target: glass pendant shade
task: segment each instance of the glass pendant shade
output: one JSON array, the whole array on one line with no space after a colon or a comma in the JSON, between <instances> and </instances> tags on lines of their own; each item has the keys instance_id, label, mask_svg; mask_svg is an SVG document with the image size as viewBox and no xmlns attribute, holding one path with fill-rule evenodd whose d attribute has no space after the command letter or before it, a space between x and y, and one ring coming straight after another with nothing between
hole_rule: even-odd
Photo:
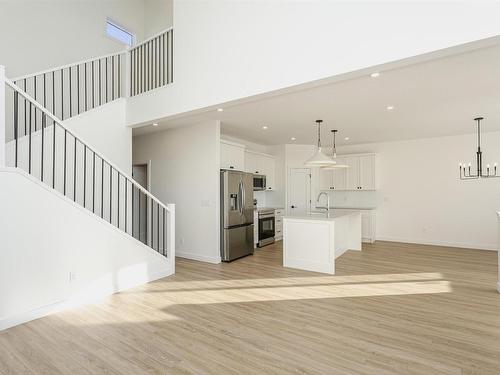
<instances>
[{"instance_id":1,"label":"glass pendant shade","mask_svg":"<svg viewBox=\"0 0 500 375\"><path fill-rule=\"evenodd\" d=\"M322 120L316 120L317 125L318 129L318 143L317 150L314 155L305 161L304 165L307 167L319 167L332 166L336 164L334 160L322 152L321 141L321 126Z\"/></svg>"},{"instance_id":2,"label":"glass pendant shade","mask_svg":"<svg viewBox=\"0 0 500 375\"><path fill-rule=\"evenodd\" d=\"M320 146L312 157L305 161L304 165L308 167L323 167L332 166L336 164L336 161L335 161L325 154L322 151L321 147Z\"/></svg>"}]
</instances>

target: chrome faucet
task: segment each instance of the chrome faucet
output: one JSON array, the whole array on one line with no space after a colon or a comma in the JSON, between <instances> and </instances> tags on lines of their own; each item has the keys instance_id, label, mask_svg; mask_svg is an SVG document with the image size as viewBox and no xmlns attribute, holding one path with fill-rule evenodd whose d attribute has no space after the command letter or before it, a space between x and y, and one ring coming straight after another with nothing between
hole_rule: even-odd
<instances>
[{"instance_id":1,"label":"chrome faucet","mask_svg":"<svg viewBox=\"0 0 500 375\"><path fill-rule=\"evenodd\" d=\"M330 209L330 198L328 193L326 192L320 192L317 198L317 203L319 203L321 196L324 195L326 196L327 200L326 212L328 213ZM315 207L318 208L326 208L324 207Z\"/></svg>"}]
</instances>

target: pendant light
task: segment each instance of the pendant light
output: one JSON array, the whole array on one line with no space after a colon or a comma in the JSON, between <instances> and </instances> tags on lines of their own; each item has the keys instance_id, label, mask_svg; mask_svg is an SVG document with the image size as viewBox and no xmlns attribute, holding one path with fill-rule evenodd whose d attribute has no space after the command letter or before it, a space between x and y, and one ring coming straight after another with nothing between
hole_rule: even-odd
<instances>
[{"instance_id":1,"label":"pendant light","mask_svg":"<svg viewBox=\"0 0 500 375\"><path fill-rule=\"evenodd\" d=\"M472 163L469 162L467 166L466 163L459 163L459 167L460 179L465 180L483 178L487 178L500 177L500 175L497 175L497 163L494 164L492 169L488 163L486 166L486 173L483 169L482 161L482 153L480 145L481 138L480 137L480 124L484 117L478 117L473 120L477 122L477 134L478 146L476 154L476 161L475 172L472 172L471 169Z\"/></svg>"},{"instance_id":2,"label":"pendant light","mask_svg":"<svg viewBox=\"0 0 500 375\"><path fill-rule=\"evenodd\" d=\"M338 130L334 129L330 131L333 133L332 158L332 161L333 159L336 163L333 165L327 166L323 166L322 169L333 169L348 168L348 165L344 164L338 163L336 159L337 154L336 153L336 134Z\"/></svg>"},{"instance_id":3,"label":"pendant light","mask_svg":"<svg viewBox=\"0 0 500 375\"><path fill-rule=\"evenodd\" d=\"M316 120L317 125L318 129L318 143L317 150L312 157L305 161L304 165L308 167L323 167L330 166L336 164L336 162L322 152L321 141L321 128L322 120Z\"/></svg>"}]
</instances>

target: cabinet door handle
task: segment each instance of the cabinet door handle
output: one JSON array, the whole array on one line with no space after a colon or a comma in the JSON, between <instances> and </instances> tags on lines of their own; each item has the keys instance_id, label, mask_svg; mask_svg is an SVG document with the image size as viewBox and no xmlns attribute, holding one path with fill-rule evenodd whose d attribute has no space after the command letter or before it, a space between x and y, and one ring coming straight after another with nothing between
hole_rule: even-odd
<instances>
[{"instance_id":1,"label":"cabinet door handle","mask_svg":"<svg viewBox=\"0 0 500 375\"><path fill-rule=\"evenodd\" d=\"M291 208L296 208L296 206L292 205Z\"/></svg>"}]
</instances>

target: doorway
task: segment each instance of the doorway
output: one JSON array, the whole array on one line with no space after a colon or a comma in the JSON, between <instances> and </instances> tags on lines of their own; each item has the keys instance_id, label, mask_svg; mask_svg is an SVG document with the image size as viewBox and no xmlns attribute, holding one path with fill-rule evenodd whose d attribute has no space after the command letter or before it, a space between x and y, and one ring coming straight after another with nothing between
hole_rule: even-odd
<instances>
[{"instance_id":1,"label":"doorway","mask_svg":"<svg viewBox=\"0 0 500 375\"><path fill-rule=\"evenodd\" d=\"M148 164L136 164L138 165L133 165L132 170L132 175L133 179L146 189L149 190L148 175Z\"/></svg>"},{"instance_id":2,"label":"doorway","mask_svg":"<svg viewBox=\"0 0 500 375\"><path fill-rule=\"evenodd\" d=\"M133 214L133 222L132 226L133 230L133 236L141 241L145 243L149 243L148 219L150 218L149 211L149 200L145 194L138 189L132 189L132 200L133 206L132 210ZM149 165L145 163L143 164L137 164L132 166L132 178L145 189L149 191L150 189L150 184Z\"/></svg>"},{"instance_id":3,"label":"doorway","mask_svg":"<svg viewBox=\"0 0 500 375\"><path fill-rule=\"evenodd\" d=\"M308 168L291 168L289 174L289 198L288 211L292 215L305 215L310 212L311 202L311 170Z\"/></svg>"}]
</instances>

